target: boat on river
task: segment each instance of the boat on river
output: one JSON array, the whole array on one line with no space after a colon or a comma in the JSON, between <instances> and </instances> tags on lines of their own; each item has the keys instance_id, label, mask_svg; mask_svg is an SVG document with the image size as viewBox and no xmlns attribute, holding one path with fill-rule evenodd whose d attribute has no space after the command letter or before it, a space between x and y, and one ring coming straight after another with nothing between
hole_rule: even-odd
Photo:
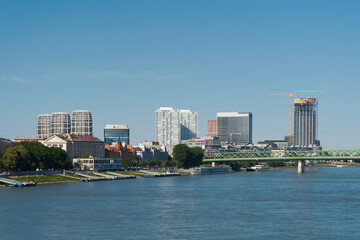
<instances>
[{"instance_id":1,"label":"boat on river","mask_svg":"<svg viewBox=\"0 0 360 240\"><path fill-rule=\"evenodd\" d=\"M256 171L267 171L269 168L263 165L256 165L254 166L253 166L250 168Z\"/></svg>"},{"instance_id":2,"label":"boat on river","mask_svg":"<svg viewBox=\"0 0 360 240\"><path fill-rule=\"evenodd\" d=\"M226 165L225 166L221 166L209 167L203 166L192 168L189 169L190 174L193 175L206 175L217 174L232 173L232 169L230 166Z\"/></svg>"},{"instance_id":3,"label":"boat on river","mask_svg":"<svg viewBox=\"0 0 360 240\"><path fill-rule=\"evenodd\" d=\"M171 170L167 170L167 172L165 173L150 173L150 172L142 176L145 177L164 177L177 176L181 176L181 174L179 173L175 173Z\"/></svg>"}]
</instances>

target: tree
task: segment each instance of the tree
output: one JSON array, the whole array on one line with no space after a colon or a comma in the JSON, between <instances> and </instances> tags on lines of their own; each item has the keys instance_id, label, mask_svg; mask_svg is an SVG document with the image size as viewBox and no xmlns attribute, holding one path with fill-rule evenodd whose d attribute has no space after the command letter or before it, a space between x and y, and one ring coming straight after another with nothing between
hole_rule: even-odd
<instances>
[{"instance_id":1,"label":"tree","mask_svg":"<svg viewBox=\"0 0 360 240\"><path fill-rule=\"evenodd\" d=\"M83 154L79 157L82 158L88 158L93 157L93 153L87 153L89 152Z\"/></svg>"},{"instance_id":2,"label":"tree","mask_svg":"<svg viewBox=\"0 0 360 240\"><path fill-rule=\"evenodd\" d=\"M188 158L189 158L191 153L190 149L187 145L183 144L178 144L177 146L176 144L173 150L173 160L175 161L176 165L176 167L184 167L184 164Z\"/></svg>"},{"instance_id":3,"label":"tree","mask_svg":"<svg viewBox=\"0 0 360 240\"><path fill-rule=\"evenodd\" d=\"M195 167L201 165L204 155L204 154L203 150L199 147L189 148L187 145L183 144L179 144L174 147L173 152L173 159L174 160L170 161L170 165L174 163L175 162L176 163L176 167L181 167L188 168Z\"/></svg>"},{"instance_id":4,"label":"tree","mask_svg":"<svg viewBox=\"0 0 360 240\"><path fill-rule=\"evenodd\" d=\"M47 147L40 143L34 142L22 142L13 144L13 146L7 149L7 153L5 152L0 161L3 168L13 171L14 170L21 170L23 171L41 169L68 169L72 168L72 162L67 152L59 148L51 148Z\"/></svg>"},{"instance_id":5,"label":"tree","mask_svg":"<svg viewBox=\"0 0 360 240\"><path fill-rule=\"evenodd\" d=\"M138 161L136 160L125 159L127 158L123 159L122 160L122 167L126 169L127 168L133 167L137 167L138 163Z\"/></svg>"},{"instance_id":6,"label":"tree","mask_svg":"<svg viewBox=\"0 0 360 240\"><path fill-rule=\"evenodd\" d=\"M204 150L202 148L198 147L193 147L195 148L191 148L192 157L192 161L187 165L190 167L195 167L200 166L204 157Z\"/></svg>"},{"instance_id":7,"label":"tree","mask_svg":"<svg viewBox=\"0 0 360 240\"><path fill-rule=\"evenodd\" d=\"M28 152L24 147L25 146L21 146L17 145L19 146L14 146L7 149L6 150L3 155L1 159L2 167L7 170L12 171L20 169L21 170L31 170L31 166L29 153Z\"/></svg>"}]
</instances>

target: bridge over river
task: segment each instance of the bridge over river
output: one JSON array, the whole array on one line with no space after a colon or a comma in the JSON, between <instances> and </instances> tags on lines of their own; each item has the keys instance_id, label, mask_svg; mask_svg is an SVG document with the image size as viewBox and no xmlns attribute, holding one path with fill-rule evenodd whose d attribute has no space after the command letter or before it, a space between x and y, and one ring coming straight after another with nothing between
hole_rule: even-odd
<instances>
[{"instance_id":1,"label":"bridge over river","mask_svg":"<svg viewBox=\"0 0 360 240\"><path fill-rule=\"evenodd\" d=\"M300 173L304 172L304 161L307 160L360 160L360 150L299 150L295 151L289 150L275 150L273 151L252 151L230 152L226 152L214 153L209 157L205 158L203 161L204 163L209 162L227 162L250 161L298 161L298 172Z\"/></svg>"}]
</instances>

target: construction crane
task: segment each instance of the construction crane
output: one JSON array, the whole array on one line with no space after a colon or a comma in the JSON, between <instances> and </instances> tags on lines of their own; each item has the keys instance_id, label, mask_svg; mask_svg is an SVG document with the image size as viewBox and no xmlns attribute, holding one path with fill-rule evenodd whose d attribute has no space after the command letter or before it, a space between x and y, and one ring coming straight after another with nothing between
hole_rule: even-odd
<instances>
[{"instance_id":1,"label":"construction crane","mask_svg":"<svg viewBox=\"0 0 360 240\"><path fill-rule=\"evenodd\" d=\"M284 95L289 96L290 103L289 108L289 119L290 117L289 124L289 143L291 146L292 142L292 133L291 135L292 130L291 126L292 116L292 96L299 95L294 93L293 93L290 93L286 94L266 94L269 95Z\"/></svg>"},{"instance_id":2,"label":"construction crane","mask_svg":"<svg viewBox=\"0 0 360 240\"><path fill-rule=\"evenodd\" d=\"M306 93L306 92L310 93L314 93L316 92L317 94L317 111L316 115L317 113L316 118L316 140L319 140L318 135L318 121L319 109L318 105L319 107L319 93L325 93L325 91L320 91L316 90L316 91L293 91L296 92L302 92Z\"/></svg>"},{"instance_id":3,"label":"construction crane","mask_svg":"<svg viewBox=\"0 0 360 240\"><path fill-rule=\"evenodd\" d=\"M232 137L233 133L235 135L241 135L241 133L234 133L231 131L229 132L218 132L218 134L230 134L230 144L232 144Z\"/></svg>"}]
</instances>

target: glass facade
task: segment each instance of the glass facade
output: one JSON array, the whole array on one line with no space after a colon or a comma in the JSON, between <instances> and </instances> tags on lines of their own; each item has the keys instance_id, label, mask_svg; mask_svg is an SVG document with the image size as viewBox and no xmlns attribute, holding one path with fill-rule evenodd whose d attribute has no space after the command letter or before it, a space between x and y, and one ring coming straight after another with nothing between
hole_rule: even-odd
<instances>
[{"instance_id":1,"label":"glass facade","mask_svg":"<svg viewBox=\"0 0 360 240\"><path fill-rule=\"evenodd\" d=\"M242 144L247 144L252 143L252 113L248 112L249 113L231 112L226 112L222 113L217 113L217 126L218 136L221 142L233 143L241 145Z\"/></svg>"},{"instance_id":2,"label":"glass facade","mask_svg":"<svg viewBox=\"0 0 360 240\"><path fill-rule=\"evenodd\" d=\"M122 143L124 142L129 145L130 143L130 131L127 125L106 125L106 126L104 129L104 140L105 144L112 145L116 144L119 140L120 138L120 143Z\"/></svg>"}]
</instances>

